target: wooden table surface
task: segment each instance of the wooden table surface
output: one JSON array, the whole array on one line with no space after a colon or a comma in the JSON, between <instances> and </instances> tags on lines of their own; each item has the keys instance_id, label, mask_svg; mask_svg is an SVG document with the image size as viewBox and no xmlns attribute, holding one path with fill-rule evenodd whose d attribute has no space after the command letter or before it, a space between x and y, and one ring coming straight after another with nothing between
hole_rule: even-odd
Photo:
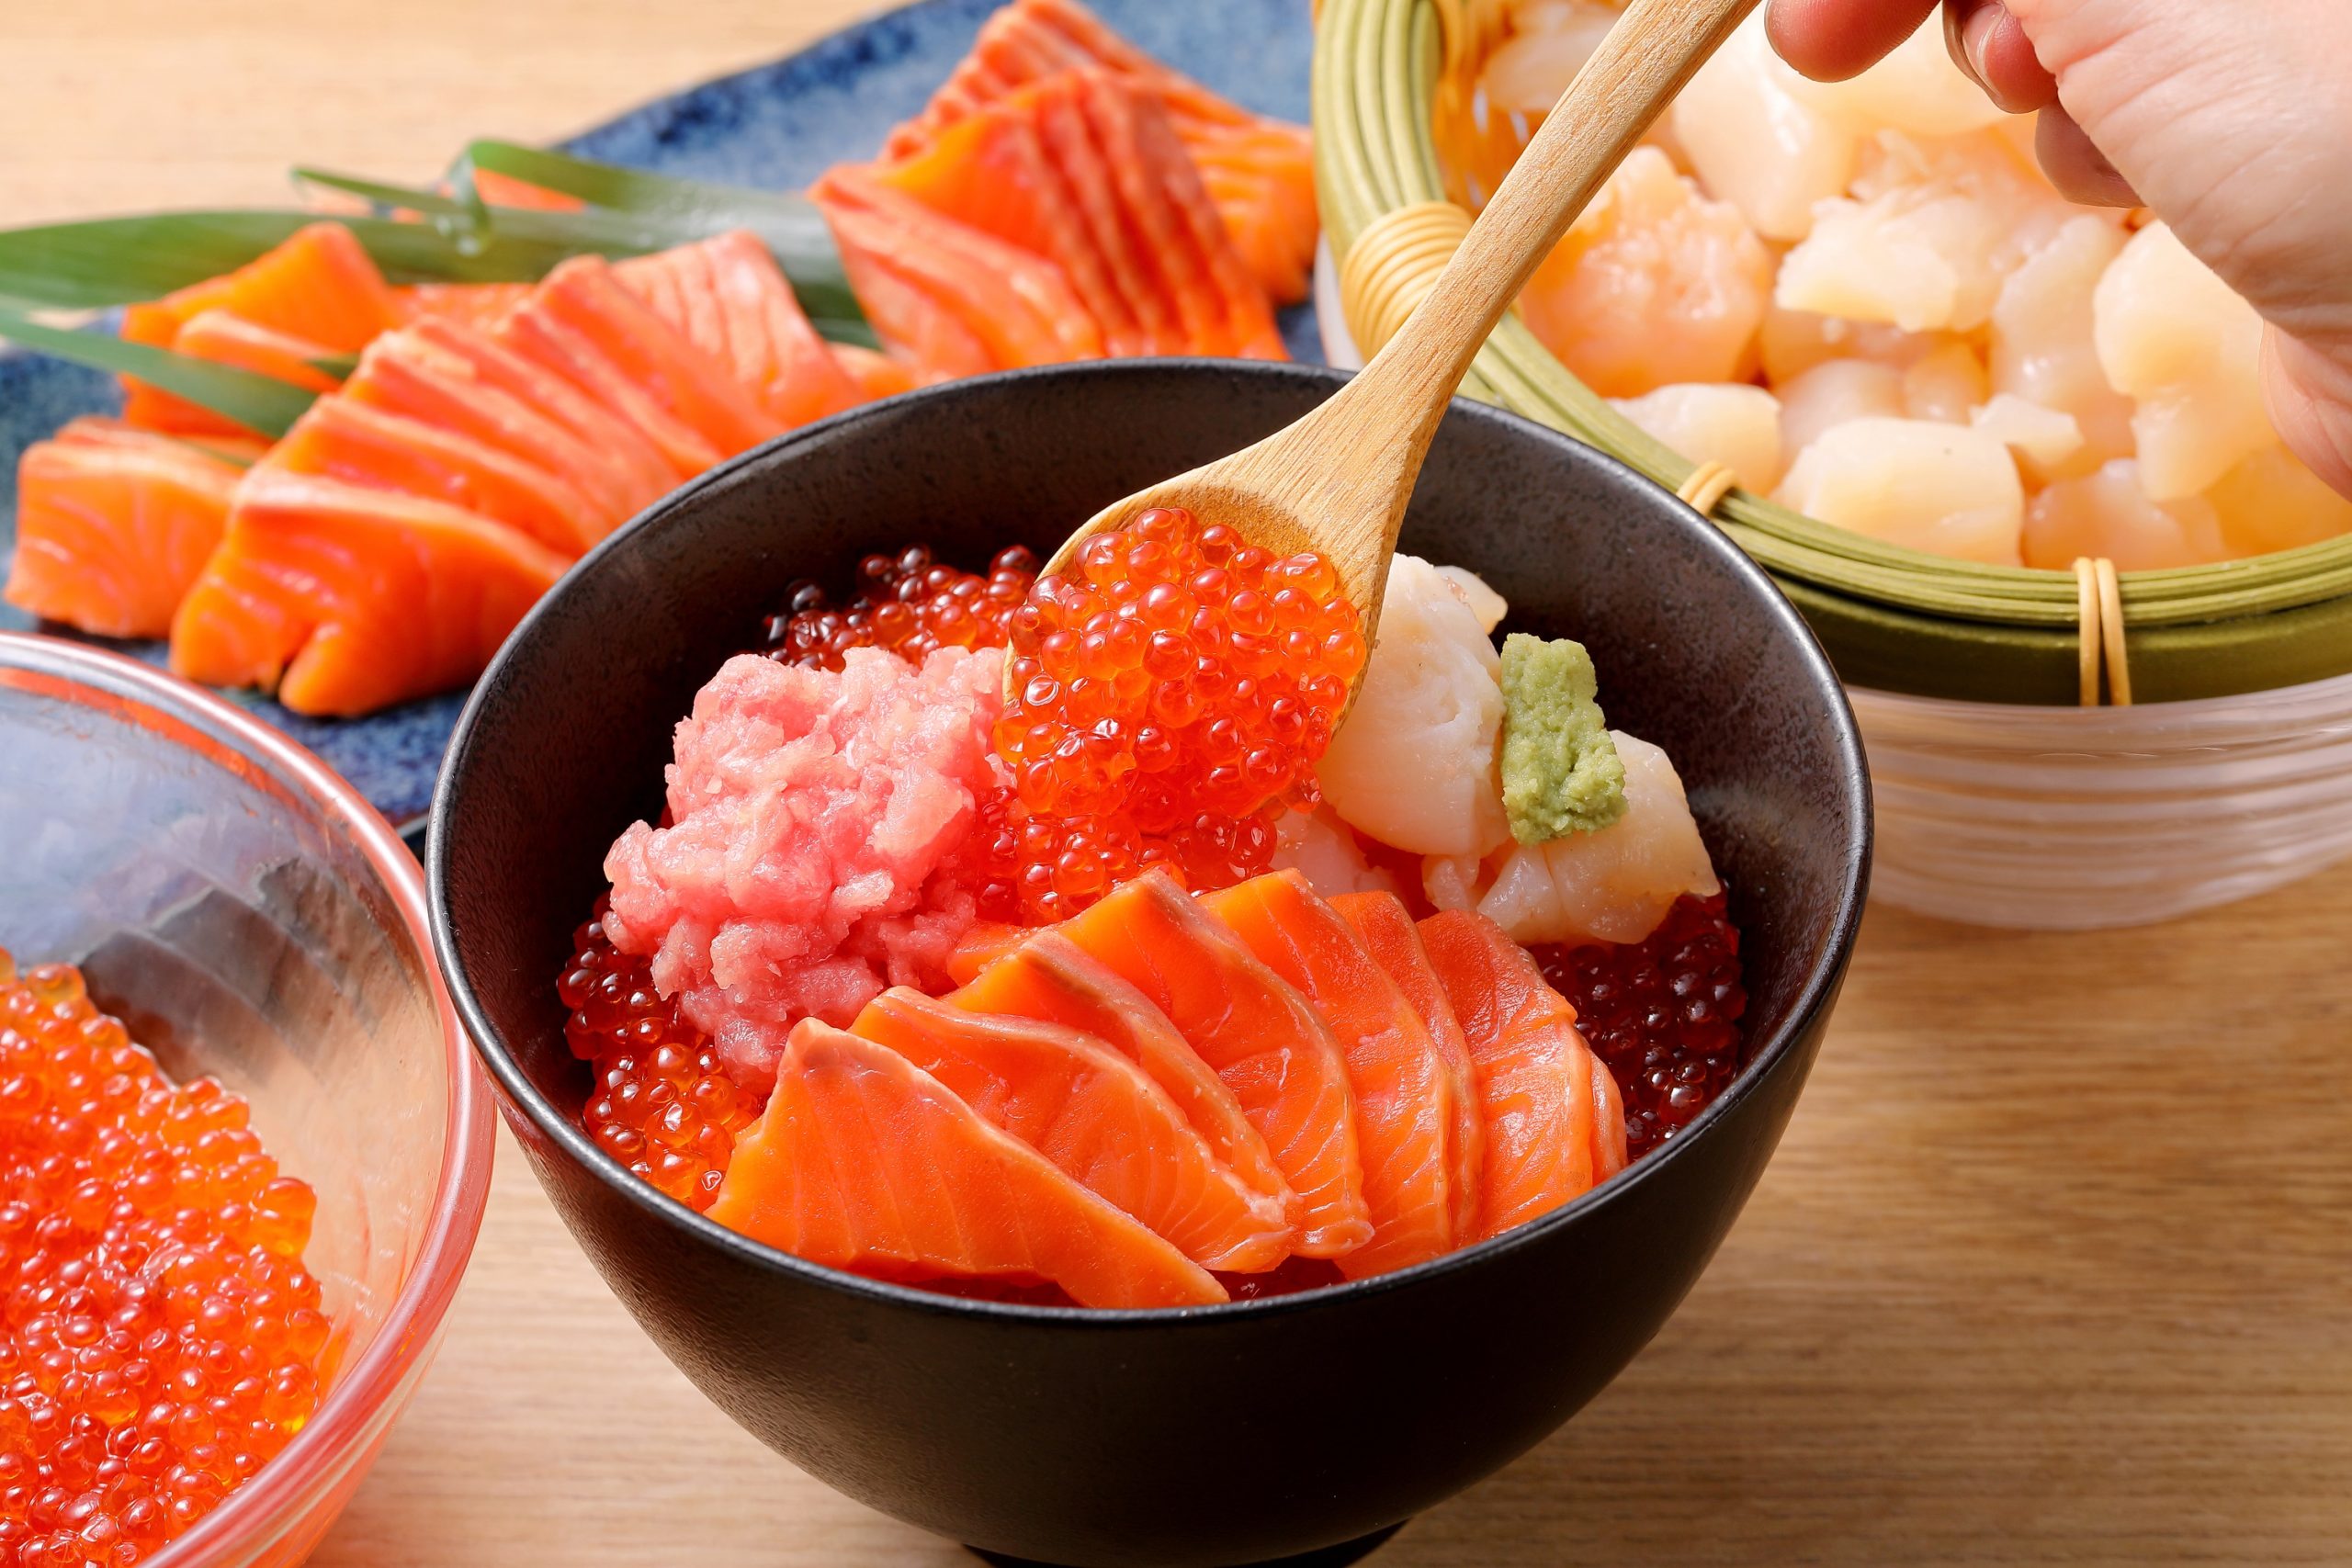
<instances>
[{"instance_id":1,"label":"wooden table surface","mask_svg":"<svg viewBox=\"0 0 2352 1568\"><path fill-rule=\"evenodd\" d=\"M1720 1258L1655 1344L1578 1420L1513 1467L1409 1527L1378 1560L1385 1568L1561 1563L2352 1562L2352 866L2265 898L2150 931L2057 937L1973 931L1874 910L1817 1072L1774 1164ZM469 134L556 137L666 89L784 51L866 8L857 0L0 0L0 223L171 205L277 200L291 160L422 180ZM317 1562L322 1568L952 1565L970 1559L805 1479L729 1423L665 1363L592 1273L507 1144L473 1265L435 1371Z\"/></svg>"}]
</instances>

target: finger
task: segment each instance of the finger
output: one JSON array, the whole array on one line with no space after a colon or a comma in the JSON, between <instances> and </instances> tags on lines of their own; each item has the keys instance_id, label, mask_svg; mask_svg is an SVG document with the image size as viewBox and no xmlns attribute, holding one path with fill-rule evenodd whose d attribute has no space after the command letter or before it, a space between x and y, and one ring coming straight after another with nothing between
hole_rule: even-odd
<instances>
[{"instance_id":1,"label":"finger","mask_svg":"<svg viewBox=\"0 0 2352 1568\"><path fill-rule=\"evenodd\" d=\"M2041 110L2037 129L2037 153L2041 165L2060 192L2071 200L2086 205L2128 208L2143 205L2135 191L2061 105L2054 103Z\"/></svg>"},{"instance_id":2,"label":"finger","mask_svg":"<svg viewBox=\"0 0 2352 1568\"><path fill-rule=\"evenodd\" d=\"M1852 77L1875 63L1903 41L1934 11L1937 0L1770 0L1766 28L1774 47L1789 63L1806 75L1821 81L1839 81Z\"/></svg>"},{"instance_id":3,"label":"finger","mask_svg":"<svg viewBox=\"0 0 2352 1568\"><path fill-rule=\"evenodd\" d=\"M2290 449L2323 479L2340 493L2352 498L2352 351L2332 356L2273 327L2266 331L2263 361L2266 400L2272 421Z\"/></svg>"},{"instance_id":4,"label":"finger","mask_svg":"<svg viewBox=\"0 0 2352 1568\"><path fill-rule=\"evenodd\" d=\"M1956 64L1980 85L1997 106L2009 114L2034 112L2056 101L2056 79L2043 68L2018 20L2000 0L1946 0L1945 17L1948 48Z\"/></svg>"}]
</instances>

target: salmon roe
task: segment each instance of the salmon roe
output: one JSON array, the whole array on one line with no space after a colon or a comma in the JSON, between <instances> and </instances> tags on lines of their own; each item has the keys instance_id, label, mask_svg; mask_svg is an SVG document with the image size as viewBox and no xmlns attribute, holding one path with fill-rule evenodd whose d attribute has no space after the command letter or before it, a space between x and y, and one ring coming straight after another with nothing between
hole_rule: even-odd
<instances>
[{"instance_id":1,"label":"salmon roe","mask_svg":"<svg viewBox=\"0 0 2352 1568\"><path fill-rule=\"evenodd\" d=\"M583 1111L583 1124L597 1145L647 1182L699 1212L710 1207L740 1134L763 1110L764 1097L741 1086L727 1073L711 1042L681 1015L677 1001L659 996L646 958L621 953L612 945L598 920L591 920L574 931L575 954L559 984L559 995L571 1012L565 1036L574 1054L592 1065L594 1085Z\"/></svg>"},{"instance_id":2,"label":"salmon roe","mask_svg":"<svg viewBox=\"0 0 2352 1568\"><path fill-rule=\"evenodd\" d=\"M1273 821L1286 807L1310 807L1317 797L1312 774L1367 651L1355 608L1342 596L1331 564L1312 551L1282 558L1181 509L1153 509L1081 546L1071 571L1040 577L1011 622L1010 700L994 733L998 751L1013 772L1015 798L992 847L1010 870L1022 919L1039 923L1073 916L1132 874L1164 864L1199 890L1230 886L1267 869L1274 848Z\"/></svg>"},{"instance_id":3,"label":"salmon roe","mask_svg":"<svg viewBox=\"0 0 2352 1568\"><path fill-rule=\"evenodd\" d=\"M281 1450L315 1413L330 1333L318 1282L301 1267L315 1205L311 1188L281 1174L250 1127L245 1101L208 1077L175 1087L116 1020L91 1004L76 969L52 964L23 972L0 951L0 1563L33 1568L137 1563L196 1524Z\"/></svg>"},{"instance_id":4,"label":"salmon roe","mask_svg":"<svg viewBox=\"0 0 2352 1568\"><path fill-rule=\"evenodd\" d=\"M763 652L781 661L834 671L842 668L842 653L854 647L879 647L917 663L939 647L1001 647L1007 643L1009 621L1028 595L1037 570L1036 556L1024 547L1013 546L996 555L985 577L938 563L929 547L916 542L894 556L876 554L864 558L857 570L856 587L847 605L834 607L821 584L805 579L788 587L785 610L766 622Z\"/></svg>"},{"instance_id":5,"label":"salmon roe","mask_svg":"<svg viewBox=\"0 0 2352 1568\"><path fill-rule=\"evenodd\" d=\"M1677 901L1657 930L1640 943L1532 948L1549 982L1577 1010L1579 1029L1618 1081L1625 1106L1629 1158L1647 1154L1684 1128L1737 1077L1745 1052L1739 1022L1746 1008L1736 931L1726 916L1726 898L1719 895L1704 899L1687 896Z\"/></svg>"}]
</instances>

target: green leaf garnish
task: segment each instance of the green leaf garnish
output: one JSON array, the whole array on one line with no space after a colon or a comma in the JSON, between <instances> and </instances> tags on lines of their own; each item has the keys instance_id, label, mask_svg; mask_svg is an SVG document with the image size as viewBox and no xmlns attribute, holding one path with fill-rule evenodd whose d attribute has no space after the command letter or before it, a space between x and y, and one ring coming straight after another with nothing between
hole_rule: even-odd
<instances>
[{"instance_id":1,"label":"green leaf garnish","mask_svg":"<svg viewBox=\"0 0 2352 1568\"><path fill-rule=\"evenodd\" d=\"M831 340L878 345L849 282L829 227L815 206L800 196L659 175L496 140L470 142L451 175L452 187L471 193L470 171L479 168L579 199L596 209L669 225L682 242L741 228L756 233L769 248L818 332ZM500 225L516 209L492 207Z\"/></svg>"},{"instance_id":2,"label":"green leaf garnish","mask_svg":"<svg viewBox=\"0 0 2352 1568\"><path fill-rule=\"evenodd\" d=\"M1623 766L1597 701L1597 675L1587 649L1570 639L1546 641L1526 634L1512 634L1505 639L1500 659L1500 680L1505 704L1501 752L1502 796L1513 838L1531 845L1607 827L1622 818L1626 808Z\"/></svg>"},{"instance_id":3,"label":"green leaf garnish","mask_svg":"<svg viewBox=\"0 0 2352 1568\"><path fill-rule=\"evenodd\" d=\"M106 333L66 329L42 324L14 312L0 310L0 336L56 357L133 377L231 420L271 440L282 437L313 400L313 393L267 376L125 340Z\"/></svg>"}]
</instances>

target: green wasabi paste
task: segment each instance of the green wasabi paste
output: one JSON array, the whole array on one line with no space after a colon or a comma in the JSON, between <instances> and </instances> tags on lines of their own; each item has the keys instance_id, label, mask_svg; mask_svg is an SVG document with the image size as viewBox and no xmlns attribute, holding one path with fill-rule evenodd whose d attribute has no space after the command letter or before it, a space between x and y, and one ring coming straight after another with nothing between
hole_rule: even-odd
<instances>
[{"instance_id":1,"label":"green wasabi paste","mask_svg":"<svg viewBox=\"0 0 2352 1568\"><path fill-rule=\"evenodd\" d=\"M1544 640L1524 633L1507 636L1501 652L1500 682L1506 705L1501 744L1502 795L1513 838L1528 845L1604 828L1617 821L1626 810L1623 767L1597 702L1597 674L1586 648L1571 639Z\"/></svg>"}]
</instances>

